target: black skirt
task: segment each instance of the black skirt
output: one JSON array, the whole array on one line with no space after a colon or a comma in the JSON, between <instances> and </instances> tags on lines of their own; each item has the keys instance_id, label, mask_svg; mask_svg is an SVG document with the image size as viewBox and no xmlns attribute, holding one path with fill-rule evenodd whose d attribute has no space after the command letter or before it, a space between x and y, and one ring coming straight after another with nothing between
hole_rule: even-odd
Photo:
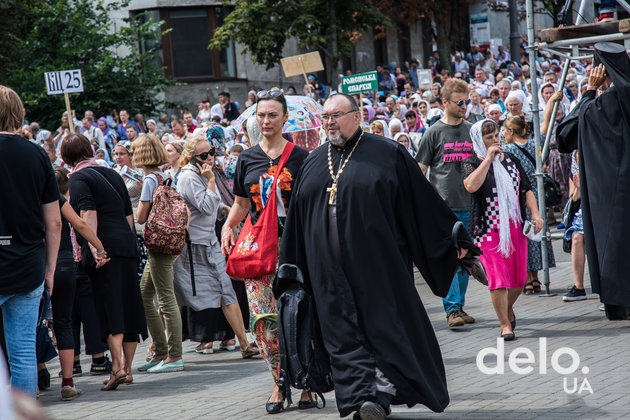
<instances>
[{"instance_id":1,"label":"black skirt","mask_svg":"<svg viewBox=\"0 0 630 420\"><path fill-rule=\"evenodd\" d=\"M148 338L144 309L139 284L137 278L137 258L131 257L112 257L110 261L100 268L90 267L85 267L85 271L92 282L96 312L99 320L102 341L106 341L108 335L124 334L123 342L137 342L140 334L144 339Z\"/></svg>"}]
</instances>

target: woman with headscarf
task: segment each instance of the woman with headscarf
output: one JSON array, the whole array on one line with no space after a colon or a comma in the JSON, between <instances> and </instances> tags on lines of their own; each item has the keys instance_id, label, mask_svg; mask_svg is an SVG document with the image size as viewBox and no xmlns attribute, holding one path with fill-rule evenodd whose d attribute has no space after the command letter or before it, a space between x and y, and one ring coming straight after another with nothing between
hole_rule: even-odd
<instances>
[{"instance_id":1,"label":"woman with headscarf","mask_svg":"<svg viewBox=\"0 0 630 420\"><path fill-rule=\"evenodd\" d=\"M118 137L117 132L109 127L106 117L100 117L97 121L98 127L102 132L105 143L109 151L113 151L115 143Z\"/></svg>"},{"instance_id":2,"label":"woman with headscarf","mask_svg":"<svg viewBox=\"0 0 630 420\"><path fill-rule=\"evenodd\" d=\"M389 126L390 134L394 139L396 135L401 132L404 132L404 128L402 122L398 118L394 118L389 122Z\"/></svg>"},{"instance_id":3,"label":"woman with headscarf","mask_svg":"<svg viewBox=\"0 0 630 420\"><path fill-rule=\"evenodd\" d=\"M555 121L551 122L553 108L553 104L561 99L562 95L562 91L557 91L551 97L545 110L540 129L543 141L548 131L549 124L553 124L550 141L548 158L545 164L545 172L559 184L562 194L562 202L565 203L569 198L569 180L571 177L571 154L563 153L559 153L556 138L556 131L557 125L561 123L567 113L564 103L560 103L556 116ZM548 223L551 224L555 222L555 217L550 217ZM551 211L549 216L553 216L553 211Z\"/></svg>"},{"instance_id":4,"label":"woman with headscarf","mask_svg":"<svg viewBox=\"0 0 630 420\"><path fill-rule=\"evenodd\" d=\"M369 126L376 113L373 107L374 106L370 106L366 105L362 107L363 121L363 125L365 126Z\"/></svg>"},{"instance_id":5,"label":"woman with headscarf","mask_svg":"<svg viewBox=\"0 0 630 420\"><path fill-rule=\"evenodd\" d=\"M370 125L370 129L371 133L390 139L392 138L390 133L388 124L383 120L378 119L373 121Z\"/></svg>"},{"instance_id":6,"label":"woman with headscarf","mask_svg":"<svg viewBox=\"0 0 630 420\"><path fill-rule=\"evenodd\" d=\"M463 162L464 186L473 196L473 204L470 216L469 232L483 252L480 258L487 274L488 286L494 308L500 323L500 337L507 341L515 340L514 332L516 321L513 306L527 280L527 240L523 232L523 217L526 208L530 210L535 234L543 228L544 223L540 216L530 182L518 159L509 153L503 151L499 142L499 128L494 121L486 119L473 124L470 132L475 154Z\"/></svg>"},{"instance_id":7,"label":"woman with headscarf","mask_svg":"<svg viewBox=\"0 0 630 420\"><path fill-rule=\"evenodd\" d=\"M429 111L430 109L430 105L428 101L424 100L420 100L420 101L417 108L417 113L425 127L427 126Z\"/></svg>"},{"instance_id":8,"label":"woman with headscarf","mask_svg":"<svg viewBox=\"0 0 630 420\"><path fill-rule=\"evenodd\" d=\"M257 99L256 97L256 93L254 90L250 90L248 93L247 99L245 103L245 108L249 108L251 106L256 103Z\"/></svg>"},{"instance_id":9,"label":"woman with headscarf","mask_svg":"<svg viewBox=\"0 0 630 420\"><path fill-rule=\"evenodd\" d=\"M394 136L394 140L399 143L402 144L412 157L416 154L412 148L412 141L408 133L400 132Z\"/></svg>"}]
</instances>

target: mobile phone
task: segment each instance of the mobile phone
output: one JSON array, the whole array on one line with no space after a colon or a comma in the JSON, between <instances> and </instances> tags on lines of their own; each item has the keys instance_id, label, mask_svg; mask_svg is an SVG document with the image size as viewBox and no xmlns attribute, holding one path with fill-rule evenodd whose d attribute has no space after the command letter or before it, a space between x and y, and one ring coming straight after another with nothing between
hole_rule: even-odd
<instances>
[{"instance_id":1,"label":"mobile phone","mask_svg":"<svg viewBox=\"0 0 630 420\"><path fill-rule=\"evenodd\" d=\"M202 162L196 158L192 157L194 158L191 158L190 162L193 166L197 167L197 164L200 164L198 165L203 166L203 162Z\"/></svg>"}]
</instances>

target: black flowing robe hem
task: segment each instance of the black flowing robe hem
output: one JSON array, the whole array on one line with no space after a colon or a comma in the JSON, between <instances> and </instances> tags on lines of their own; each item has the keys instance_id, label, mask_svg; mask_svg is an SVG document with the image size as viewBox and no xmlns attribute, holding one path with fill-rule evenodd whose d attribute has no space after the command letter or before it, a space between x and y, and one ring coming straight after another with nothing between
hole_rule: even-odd
<instances>
[{"instance_id":1,"label":"black flowing robe hem","mask_svg":"<svg viewBox=\"0 0 630 420\"><path fill-rule=\"evenodd\" d=\"M295 264L302 270L307 288L313 293L325 346L331 357L338 409L343 416L359 409L362 402L376 396L373 366L356 368L351 355L360 347L366 349L378 367L398 390L393 403L411 406L420 403L437 412L443 411L449 402L445 373L440 349L429 319L414 284L413 263L417 266L434 294L445 297L458 266L457 252L451 241L452 228L458 219L423 175L418 165L400 144L369 134L365 134L340 178L337 196L337 220L343 261L339 264L330 251L328 232L328 194L325 189L332 184L328 169L326 144L315 150L305 161L296 179L294 193L285 225L279 263ZM345 317L355 317L360 330L344 337L349 347L331 338ZM468 236L458 240L461 247L479 252Z\"/></svg>"},{"instance_id":2,"label":"black flowing robe hem","mask_svg":"<svg viewBox=\"0 0 630 420\"><path fill-rule=\"evenodd\" d=\"M578 149L584 230L585 249L589 265L589 272L593 292L599 294L601 302L612 307L630 307L630 284L624 262L630 257L626 241L630 234L630 225L625 223L630 205L630 156L628 141L630 137L630 104L627 99L630 95L630 64L627 57L614 57L610 63L595 47L596 58L603 61L614 85L597 98L594 90L586 91L578 104L557 129L559 151L566 152ZM606 310L608 319L617 319L615 314L620 311ZM614 62L618 59L625 62Z\"/></svg>"}]
</instances>

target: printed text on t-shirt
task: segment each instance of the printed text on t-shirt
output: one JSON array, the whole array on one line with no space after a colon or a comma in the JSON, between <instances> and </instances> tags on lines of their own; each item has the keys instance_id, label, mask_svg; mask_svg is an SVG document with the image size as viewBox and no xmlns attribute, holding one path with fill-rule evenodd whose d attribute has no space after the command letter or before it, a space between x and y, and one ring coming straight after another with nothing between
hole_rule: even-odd
<instances>
[{"instance_id":1,"label":"printed text on t-shirt","mask_svg":"<svg viewBox=\"0 0 630 420\"><path fill-rule=\"evenodd\" d=\"M455 141L454 142L444 143L443 162L454 162L463 161L472 155L473 143L465 141L460 142Z\"/></svg>"}]
</instances>

